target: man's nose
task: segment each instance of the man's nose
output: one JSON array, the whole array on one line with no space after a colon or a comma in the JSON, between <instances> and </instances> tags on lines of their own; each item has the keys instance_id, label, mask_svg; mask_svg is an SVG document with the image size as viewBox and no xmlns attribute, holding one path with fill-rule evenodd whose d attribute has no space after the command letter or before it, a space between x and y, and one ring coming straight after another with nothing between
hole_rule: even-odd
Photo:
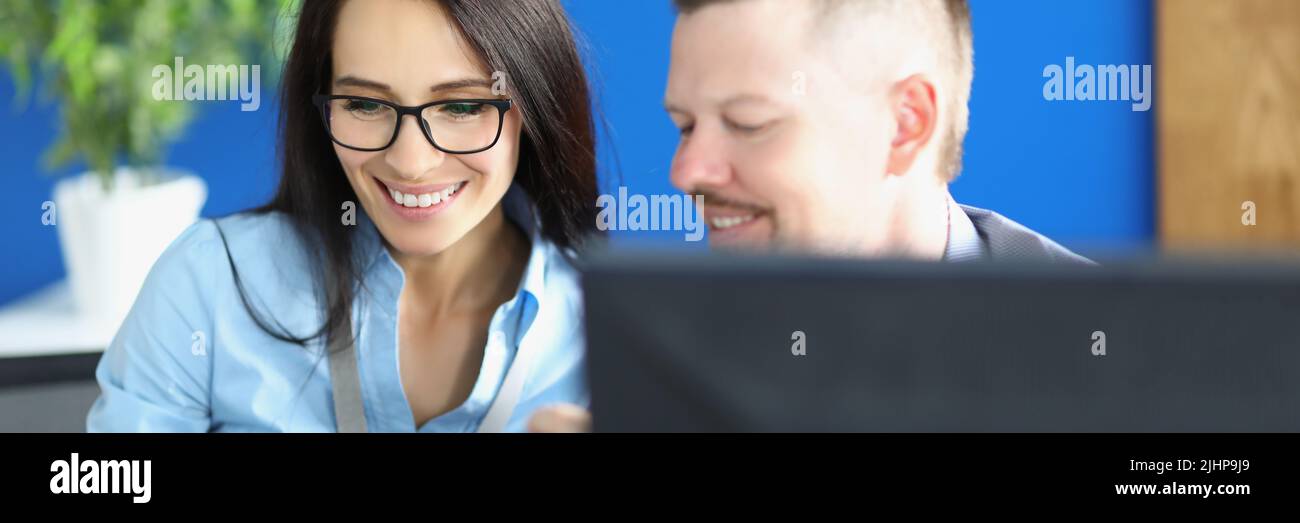
<instances>
[{"instance_id":1,"label":"man's nose","mask_svg":"<svg viewBox=\"0 0 1300 523\"><path fill-rule=\"evenodd\" d=\"M394 173L405 179L414 180L421 178L425 173L440 166L446 158L446 153L435 148L426 137L418 119L413 115L405 115L397 137L393 144L385 152L385 160ZM404 119L410 116L410 120Z\"/></svg>"},{"instance_id":2,"label":"man's nose","mask_svg":"<svg viewBox=\"0 0 1300 523\"><path fill-rule=\"evenodd\" d=\"M702 187L718 187L727 185L731 180L732 174L728 150L725 144L712 133L698 131L680 142L671 167L670 179L674 186L686 193L696 192Z\"/></svg>"}]
</instances>

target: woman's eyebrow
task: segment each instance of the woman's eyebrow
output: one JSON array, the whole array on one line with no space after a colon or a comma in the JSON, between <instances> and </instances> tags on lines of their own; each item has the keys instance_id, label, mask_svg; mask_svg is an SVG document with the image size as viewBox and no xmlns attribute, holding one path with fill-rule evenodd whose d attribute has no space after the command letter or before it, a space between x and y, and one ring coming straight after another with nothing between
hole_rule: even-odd
<instances>
[{"instance_id":1,"label":"woman's eyebrow","mask_svg":"<svg viewBox=\"0 0 1300 523\"><path fill-rule=\"evenodd\" d=\"M431 87L431 92L438 92L449 91L472 87L491 87L495 84L491 80L479 78L467 78L457 80L439 83Z\"/></svg>"},{"instance_id":2,"label":"woman's eyebrow","mask_svg":"<svg viewBox=\"0 0 1300 523\"><path fill-rule=\"evenodd\" d=\"M392 88L386 84L349 75L344 75L335 80L334 84L337 86L349 86L366 88L370 88L392 94Z\"/></svg>"},{"instance_id":3,"label":"woman's eyebrow","mask_svg":"<svg viewBox=\"0 0 1300 523\"><path fill-rule=\"evenodd\" d=\"M444 82L434 85L430 88L431 92L441 92L473 87L493 87L493 81L481 78L466 78ZM393 94L392 88L387 84L350 75L344 75L335 81L335 86L349 86L373 89Z\"/></svg>"}]
</instances>

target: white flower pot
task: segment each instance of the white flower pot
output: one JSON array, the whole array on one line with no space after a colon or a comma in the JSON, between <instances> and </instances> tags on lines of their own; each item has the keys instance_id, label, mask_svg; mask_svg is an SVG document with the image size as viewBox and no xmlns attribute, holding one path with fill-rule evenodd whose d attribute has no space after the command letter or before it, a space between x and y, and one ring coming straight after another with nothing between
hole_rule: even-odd
<instances>
[{"instance_id":1,"label":"white flower pot","mask_svg":"<svg viewBox=\"0 0 1300 523\"><path fill-rule=\"evenodd\" d=\"M207 195L206 184L198 176L174 170L162 170L154 183L144 183L139 171L120 167L115 173L115 186L106 194L99 178L89 173L58 182L53 190L57 227L70 286L79 315L86 321L116 328L129 310L151 267L169 244L196 220Z\"/></svg>"}]
</instances>

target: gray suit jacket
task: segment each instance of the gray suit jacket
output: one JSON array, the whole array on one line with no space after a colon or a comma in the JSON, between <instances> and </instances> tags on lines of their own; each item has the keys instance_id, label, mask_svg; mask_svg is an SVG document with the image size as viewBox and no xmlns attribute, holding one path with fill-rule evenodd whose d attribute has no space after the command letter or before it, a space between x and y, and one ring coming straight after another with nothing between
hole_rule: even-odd
<instances>
[{"instance_id":1,"label":"gray suit jacket","mask_svg":"<svg viewBox=\"0 0 1300 523\"><path fill-rule=\"evenodd\" d=\"M1006 261L1017 260L1057 262L1075 264L1096 264L1090 260L1074 253L1048 238L1033 231L1022 225L995 212L961 204L962 209L972 222L984 243L987 253L992 261Z\"/></svg>"}]
</instances>

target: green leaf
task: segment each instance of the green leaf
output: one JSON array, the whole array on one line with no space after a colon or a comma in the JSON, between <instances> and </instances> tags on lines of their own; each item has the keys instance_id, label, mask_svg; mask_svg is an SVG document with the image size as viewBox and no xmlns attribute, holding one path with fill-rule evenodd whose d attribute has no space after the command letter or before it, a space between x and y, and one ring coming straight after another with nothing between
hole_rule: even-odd
<instances>
[{"instance_id":1,"label":"green leaf","mask_svg":"<svg viewBox=\"0 0 1300 523\"><path fill-rule=\"evenodd\" d=\"M111 171L122 161L144 167L160 162L166 147L181 135L205 102L160 101L152 99L152 66L162 63L170 68L176 55L195 65L261 64L264 75L277 75L292 35L293 19L301 0L197 0L178 2L171 0L0 0L0 64L9 68L16 84L15 109L26 105L38 85L42 99L60 103L60 134L42 156L46 170L55 170L81 158L101 178L106 188L112 185Z\"/></svg>"}]
</instances>

